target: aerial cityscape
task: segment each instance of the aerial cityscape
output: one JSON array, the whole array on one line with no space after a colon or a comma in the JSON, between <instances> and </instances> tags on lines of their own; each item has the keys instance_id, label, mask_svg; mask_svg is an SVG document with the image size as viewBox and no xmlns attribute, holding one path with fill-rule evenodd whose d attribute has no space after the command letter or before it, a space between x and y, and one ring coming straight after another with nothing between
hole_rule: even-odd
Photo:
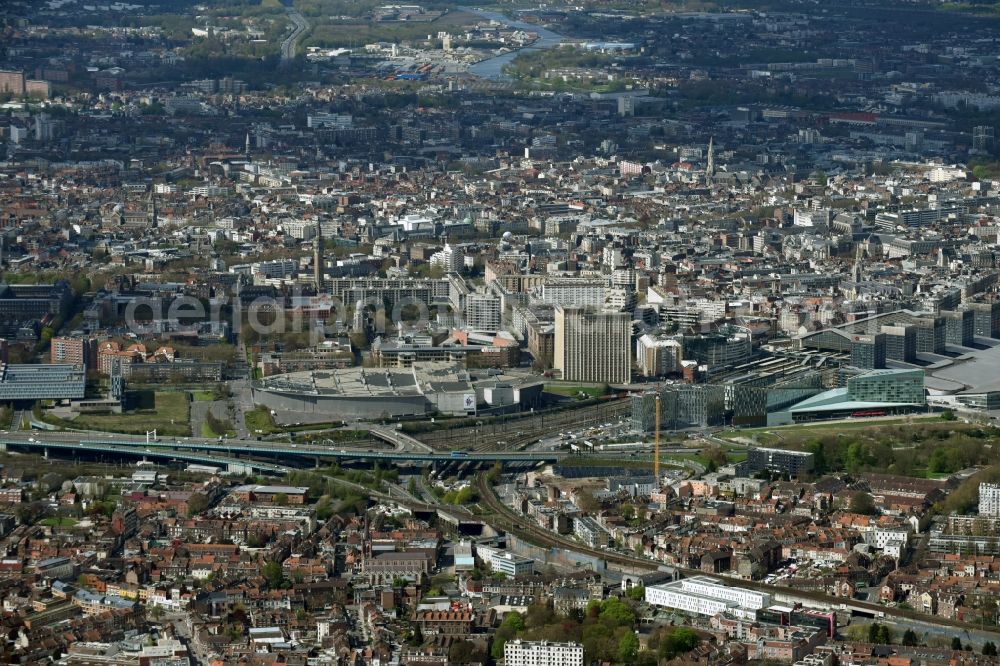
<instances>
[{"instance_id":1,"label":"aerial cityscape","mask_svg":"<svg viewBox=\"0 0 1000 666\"><path fill-rule=\"evenodd\" d=\"M0 664L72 666L663 666L670 664L825 666L987 666L1000 664L1000 5L990 0L584 0L574 3L323 0L0 0Z\"/></svg>"}]
</instances>

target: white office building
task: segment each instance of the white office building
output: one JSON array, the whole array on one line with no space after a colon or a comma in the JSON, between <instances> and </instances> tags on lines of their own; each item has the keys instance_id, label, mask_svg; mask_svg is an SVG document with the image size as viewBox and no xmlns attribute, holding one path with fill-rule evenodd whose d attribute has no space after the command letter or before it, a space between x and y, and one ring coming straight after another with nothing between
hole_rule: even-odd
<instances>
[{"instance_id":1,"label":"white office building","mask_svg":"<svg viewBox=\"0 0 1000 666\"><path fill-rule=\"evenodd\" d=\"M909 543L910 534L909 530L877 528L877 527L863 531L863 537L866 544L876 549L885 549L888 544L901 542L904 546Z\"/></svg>"},{"instance_id":2,"label":"white office building","mask_svg":"<svg viewBox=\"0 0 1000 666\"><path fill-rule=\"evenodd\" d=\"M795 210L793 213L793 222L794 226L803 227L813 227L821 225L829 225L832 217L830 209L822 209L820 210Z\"/></svg>"},{"instance_id":3,"label":"white office building","mask_svg":"<svg viewBox=\"0 0 1000 666\"><path fill-rule=\"evenodd\" d=\"M613 270L618 269L625 265L625 260L623 252L621 248L613 247L604 247L602 253L602 264L609 267Z\"/></svg>"},{"instance_id":4,"label":"white office building","mask_svg":"<svg viewBox=\"0 0 1000 666\"><path fill-rule=\"evenodd\" d=\"M981 483L979 487L979 512L981 516L996 517L1000 518L1000 484L990 483Z\"/></svg>"},{"instance_id":5,"label":"white office building","mask_svg":"<svg viewBox=\"0 0 1000 666\"><path fill-rule=\"evenodd\" d=\"M494 296L485 294L469 294L466 298L465 320L469 328L474 331L495 332L500 328L501 320L501 304L500 299Z\"/></svg>"},{"instance_id":6,"label":"white office building","mask_svg":"<svg viewBox=\"0 0 1000 666\"><path fill-rule=\"evenodd\" d=\"M312 239L316 236L317 226L315 222L303 220L290 220L282 223L282 228L285 234L293 238L300 240L307 241Z\"/></svg>"},{"instance_id":7,"label":"white office building","mask_svg":"<svg viewBox=\"0 0 1000 666\"><path fill-rule=\"evenodd\" d=\"M645 333L636 342L636 361L644 377L657 377L679 372L683 353L681 343L672 338L655 337Z\"/></svg>"},{"instance_id":8,"label":"white office building","mask_svg":"<svg viewBox=\"0 0 1000 666\"><path fill-rule=\"evenodd\" d=\"M543 304L558 306L578 306L599 308L603 306L605 299L605 286L602 282L586 279L570 278L562 279L549 279L538 288L537 295Z\"/></svg>"},{"instance_id":9,"label":"white office building","mask_svg":"<svg viewBox=\"0 0 1000 666\"><path fill-rule=\"evenodd\" d=\"M451 273L460 271L464 265L464 255L462 251L457 249L446 243L442 250L433 254L430 259L429 263L433 266L441 267L447 273Z\"/></svg>"},{"instance_id":10,"label":"white office building","mask_svg":"<svg viewBox=\"0 0 1000 666\"><path fill-rule=\"evenodd\" d=\"M530 575L534 573L534 560L529 558L522 557L509 552L498 552L491 555L489 562L492 571L502 573L508 578L512 579Z\"/></svg>"},{"instance_id":11,"label":"white office building","mask_svg":"<svg viewBox=\"0 0 1000 666\"><path fill-rule=\"evenodd\" d=\"M690 578L659 585L645 587L645 600L652 605L662 606L704 616L713 616L723 612L737 617L754 619L758 611L771 605L772 599L770 594L735 587L725 586L712 579L701 575Z\"/></svg>"},{"instance_id":12,"label":"white office building","mask_svg":"<svg viewBox=\"0 0 1000 666\"><path fill-rule=\"evenodd\" d=\"M524 641L520 639L507 641L504 645L504 660L505 666L583 666L584 655L583 646L576 643L556 643L545 641Z\"/></svg>"},{"instance_id":13,"label":"white office building","mask_svg":"<svg viewBox=\"0 0 1000 666\"><path fill-rule=\"evenodd\" d=\"M251 274L260 274L267 278L273 279L290 277L297 273L299 265L297 261L289 259L258 262L251 264Z\"/></svg>"}]
</instances>

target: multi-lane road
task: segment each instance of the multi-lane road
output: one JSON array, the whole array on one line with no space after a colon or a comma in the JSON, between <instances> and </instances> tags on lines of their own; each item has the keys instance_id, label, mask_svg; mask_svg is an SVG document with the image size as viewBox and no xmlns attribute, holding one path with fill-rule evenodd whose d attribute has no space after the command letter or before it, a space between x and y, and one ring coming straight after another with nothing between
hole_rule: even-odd
<instances>
[{"instance_id":1,"label":"multi-lane road","mask_svg":"<svg viewBox=\"0 0 1000 666\"><path fill-rule=\"evenodd\" d=\"M74 458L77 454L102 455L117 457L149 458L169 461L176 460L224 468L234 471L253 471L277 475L287 474L292 468L286 465L239 457L238 450L210 452L196 446L173 446L152 442L147 445L141 440L84 439L79 436L69 438L48 433L0 433L0 450L16 449L42 453L47 456L52 453Z\"/></svg>"},{"instance_id":2,"label":"multi-lane road","mask_svg":"<svg viewBox=\"0 0 1000 666\"><path fill-rule=\"evenodd\" d=\"M286 11L289 18L293 23L293 32L281 43L281 61L285 65L295 58L298 42L301 38L309 29L310 25L303 15L297 11L290 2L286 7Z\"/></svg>"},{"instance_id":3,"label":"multi-lane road","mask_svg":"<svg viewBox=\"0 0 1000 666\"><path fill-rule=\"evenodd\" d=\"M361 449L334 444L324 445L241 440L171 437L147 438L109 433L50 431L0 432L0 448L61 452L71 451L192 460L199 456L216 458L229 464L245 463L255 469L277 473L287 471L290 467L257 462L263 458L280 462L303 461L361 461L430 464L483 463L545 463L582 455L565 451L466 451L435 452L407 435L381 429L370 432L393 443L395 450ZM585 454L600 457L603 452Z\"/></svg>"}]
</instances>

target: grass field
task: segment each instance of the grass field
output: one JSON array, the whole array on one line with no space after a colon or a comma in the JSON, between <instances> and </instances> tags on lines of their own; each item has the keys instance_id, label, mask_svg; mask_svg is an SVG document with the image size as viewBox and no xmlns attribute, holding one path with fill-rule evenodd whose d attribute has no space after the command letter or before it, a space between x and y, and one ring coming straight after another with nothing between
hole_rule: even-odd
<instances>
[{"instance_id":1,"label":"grass field","mask_svg":"<svg viewBox=\"0 0 1000 666\"><path fill-rule=\"evenodd\" d=\"M724 439L753 438L758 445L769 445L796 444L804 441L831 436L841 436L859 431L884 432L909 426L926 428L933 430L959 431L977 427L972 424L943 420L939 415L918 415L910 418L870 420L839 421L835 423L811 423L759 428L751 428L721 433L716 436Z\"/></svg>"},{"instance_id":2,"label":"grass field","mask_svg":"<svg viewBox=\"0 0 1000 666\"><path fill-rule=\"evenodd\" d=\"M71 527L77 525L78 521L73 518L64 516L62 517L54 517L46 518L40 521L40 524L45 526L60 527Z\"/></svg>"},{"instance_id":3,"label":"grass field","mask_svg":"<svg viewBox=\"0 0 1000 666\"><path fill-rule=\"evenodd\" d=\"M465 27L481 20L478 15L458 10L452 10L431 21L396 21L376 22L361 16L359 2L343 3L342 11L333 10L329 3L313 12L308 7L299 9L309 18L312 27L303 40L303 46L349 46L378 41L401 42L405 41L422 42L430 35L435 36L440 32L459 34L465 31ZM355 17L348 19L333 18L356 12Z\"/></svg>"},{"instance_id":4,"label":"grass field","mask_svg":"<svg viewBox=\"0 0 1000 666\"><path fill-rule=\"evenodd\" d=\"M190 436L189 411L189 398L187 393L175 392L138 392L139 395L130 394L129 398L135 401L136 407L128 412L121 414L93 415L82 415L65 424L74 428L133 434L141 434L155 429L159 435Z\"/></svg>"},{"instance_id":5,"label":"grass field","mask_svg":"<svg viewBox=\"0 0 1000 666\"><path fill-rule=\"evenodd\" d=\"M869 472L894 474L918 478L938 479L945 478L958 471L974 467L996 465L1000 460L1000 449L992 445L1000 435L1000 430L989 424L970 423L938 415L923 417L877 420L856 420L737 431L719 435L729 438L739 438L743 441L752 440L755 445L811 452L816 456L816 473L846 472L851 474Z\"/></svg>"},{"instance_id":6,"label":"grass field","mask_svg":"<svg viewBox=\"0 0 1000 666\"><path fill-rule=\"evenodd\" d=\"M550 393L569 397L584 398L591 398L603 396L609 391L607 385L592 386L588 386L548 383L544 385L544 391Z\"/></svg>"},{"instance_id":7,"label":"grass field","mask_svg":"<svg viewBox=\"0 0 1000 666\"><path fill-rule=\"evenodd\" d=\"M260 407L253 410L245 412L245 423L247 428L251 434L257 434L258 429L264 434L269 434L282 431L276 424L268 409L263 407Z\"/></svg>"},{"instance_id":8,"label":"grass field","mask_svg":"<svg viewBox=\"0 0 1000 666\"><path fill-rule=\"evenodd\" d=\"M216 432L207 421L202 422L201 429L201 437L212 439L220 436L227 437L235 437L235 430L227 428L222 431L224 432Z\"/></svg>"}]
</instances>

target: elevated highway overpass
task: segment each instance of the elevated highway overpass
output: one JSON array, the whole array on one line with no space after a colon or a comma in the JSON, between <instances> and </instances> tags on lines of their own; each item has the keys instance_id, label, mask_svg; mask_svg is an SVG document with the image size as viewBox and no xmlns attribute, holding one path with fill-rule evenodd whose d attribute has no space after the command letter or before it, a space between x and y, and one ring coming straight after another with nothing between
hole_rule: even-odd
<instances>
[{"instance_id":1,"label":"elevated highway overpass","mask_svg":"<svg viewBox=\"0 0 1000 666\"><path fill-rule=\"evenodd\" d=\"M417 439L393 428L378 426L371 426L368 430L372 436L392 444L398 450L404 450L433 452L433 448Z\"/></svg>"},{"instance_id":2,"label":"elevated highway overpass","mask_svg":"<svg viewBox=\"0 0 1000 666\"><path fill-rule=\"evenodd\" d=\"M297 467L335 463L431 464L449 466L459 465L470 468L496 463L529 466L581 458L603 459L626 455L644 460L652 453L652 444L645 449L629 445L628 452L615 450L569 451L552 448L523 451L517 450L436 451L418 439L390 427L374 427L369 429L371 435L392 445L393 450L352 447L349 443L337 443L329 440L324 444L242 439L221 439L186 437L148 437L102 432L37 430L0 432L0 449L65 452L72 451L157 458L169 458L201 463L243 468L279 474ZM674 453L697 454L698 450L664 449L664 456Z\"/></svg>"},{"instance_id":3,"label":"elevated highway overpass","mask_svg":"<svg viewBox=\"0 0 1000 666\"><path fill-rule=\"evenodd\" d=\"M5 450L15 449L42 453L47 456L50 451L66 454L81 452L156 459L168 461L178 460L223 468L231 472L242 473L260 472L277 475L282 475L292 470L289 466L229 455L214 454L193 448L170 448L167 444L146 446L142 441L123 441L117 442L110 440L96 441L84 440L80 438L55 438L47 433L40 438L24 433L24 437L10 437L5 435L0 438L0 449Z\"/></svg>"},{"instance_id":4,"label":"elevated highway overpass","mask_svg":"<svg viewBox=\"0 0 1000 666\"><path fill-rule=\"evenodd\" d=\"M435 452L424 450L369 450L298 444L241 440L217 440L198 438L146 438L107 433L33 432L14 432L0 434L0 449L10 449L91 451L98 453L121 453L187 459L198 457L207 458L198 462L225 459L257 465L263 472L263 463L253 463L254 457L283 460L302 459L343 462L360 461L394 463L454 463L459 462L482 463L535 463L554 462L570 454L562 451L505 452ZM272 465L274 471L290 469L279 465Z\"/></svg>"}]
</instances>

